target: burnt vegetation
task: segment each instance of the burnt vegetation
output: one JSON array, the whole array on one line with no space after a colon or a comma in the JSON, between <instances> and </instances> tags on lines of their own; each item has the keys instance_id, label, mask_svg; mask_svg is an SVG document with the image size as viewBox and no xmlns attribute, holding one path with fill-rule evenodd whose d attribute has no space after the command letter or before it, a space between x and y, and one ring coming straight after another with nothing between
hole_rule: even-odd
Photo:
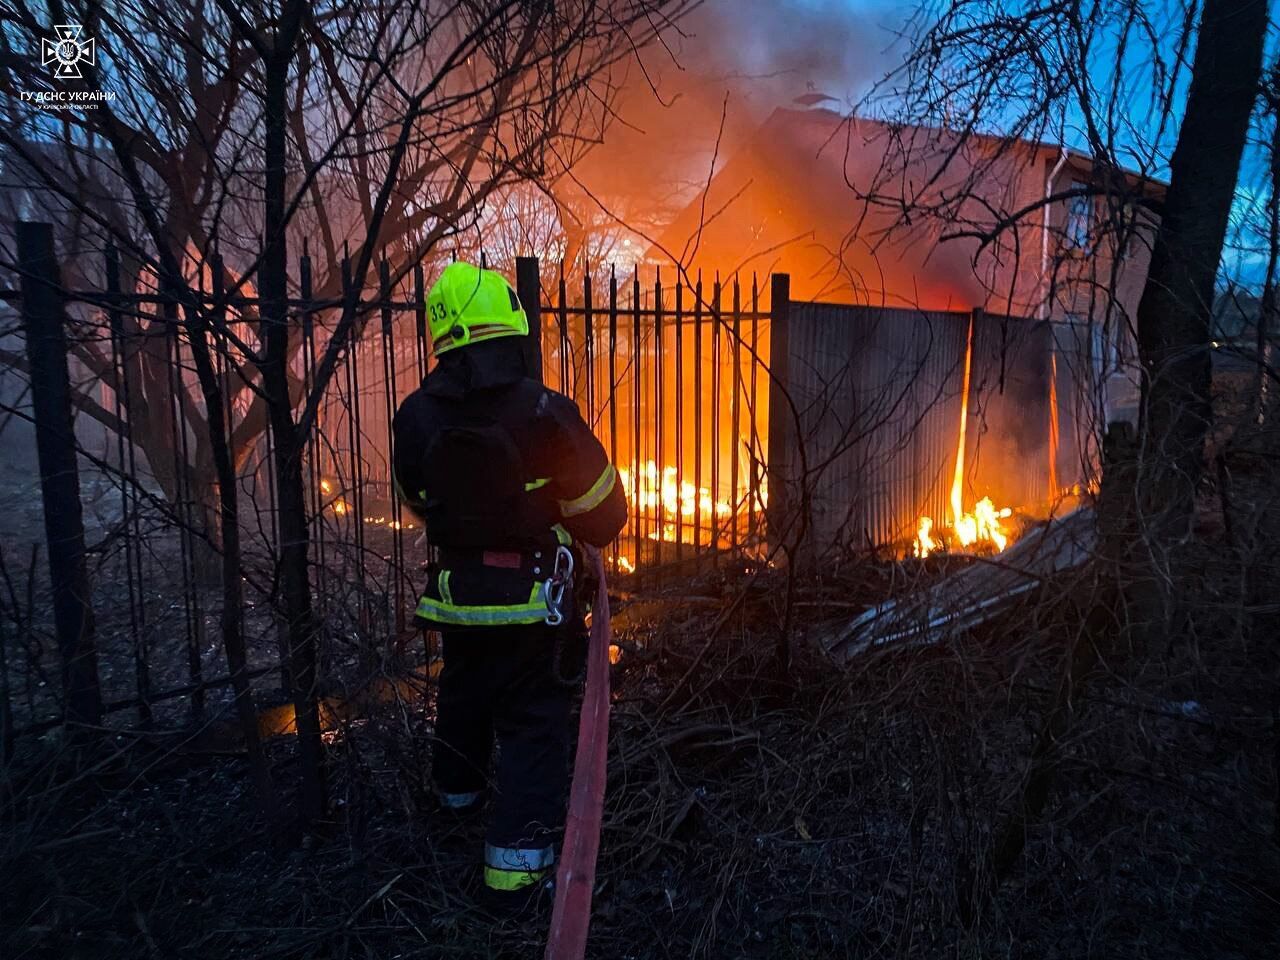
<instances>
[{"instance_id":1,"label":"burnt vegetation","mask_svg":"<svg viewBox=\"0 0 1280 960\"><path fill-rule=\"evenodd\" d=\"M815 167L831 161L854 213L833 237L799 239L829 272L810 289L851 291L852 350L889 351L894 308L935 339L868 373L834 349L804 364L792 339L831 306L792 298L784 268L793 237L700 273L749 188L716 192L728 97L706 169L691 178L688 236L662 234L679 216L578 174L626 120L627 92L655 84L651 57L677 61L697 3L628 2L157 4L137 2L0 13L1 155L6 218L53 223L0 236L0 439L15 458L0 477L0 949L5 957L498 957L540 953L546 922L491 924L476 907L481 822L444 817L429 787L438 649L408 618L428 550L387 482L390 409L427 369L420 317L424 279L455 255L482 257L511 274L537 326L529 358L581 405L626 476L632 524L609 552L614 637L608 782L588 952L589 957L1273 957L1280 952L1280 387L1275 366L1280 88L1265 3L1238 0L1182 5L945 3L906 22L889 73L848 111L803 116ZM49 117L16 97L51 81L32 51L64 11L115 54L84 72L78 89L121 92L112 106ZM907 290L892 304L872 269L923 242L970 272L963 312ZM612 269L623 240L644 242L666 279ZM915 499L880 495L905 458L929 468ZM961 538L961 524L992 495L999 537ZM1042 432L1023 464L995 435ZM746 262L775 270L769 285L733 275ZM927 430L947 437L941 452L911 446ZM833 489L860 498L832 509Z\"/></svg>"}]
</instances>

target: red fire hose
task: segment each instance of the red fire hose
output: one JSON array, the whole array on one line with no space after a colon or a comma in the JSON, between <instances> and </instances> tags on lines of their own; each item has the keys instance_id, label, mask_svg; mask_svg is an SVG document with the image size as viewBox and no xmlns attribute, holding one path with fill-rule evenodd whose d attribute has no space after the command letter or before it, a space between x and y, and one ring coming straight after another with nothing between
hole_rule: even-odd
<instances>
[{"instance_id":1,"label":"red fire hose","mask_svg":"<svg viewBox=\"0 0 1280 960\"><path fill-rule=\"evenodd\" d=\"M585 952L600 835L606 776L606 761L610 704L608 651L611 637L608 596L602 560L599 551L590 550L588 554L598 581L598 593L592 612L585 686L563 848L557 874L557 884L545 960L582 960Z\"/></svg>"}]
</instances>

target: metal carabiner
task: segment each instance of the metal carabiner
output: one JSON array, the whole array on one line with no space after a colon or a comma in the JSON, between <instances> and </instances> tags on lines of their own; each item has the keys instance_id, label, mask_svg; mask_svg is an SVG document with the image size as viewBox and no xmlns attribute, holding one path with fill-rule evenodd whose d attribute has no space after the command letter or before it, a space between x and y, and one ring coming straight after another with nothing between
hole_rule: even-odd
<instances>
[{"instance_id":1,"label":"metal carabiner","mask_svg":"<svg viewBox=\"0 0 1280 960\"><path fill-rule=\"evenodd\" d=\"M548 612L543 622L551 626L558 626L564 622L564 616L561 607L566 586L572 579L574 568L573 553L566 547L562 545L557 547L552 573L544 588L544 594Z\"/></svg>"},{"instance_id":2,"label":"metal carabiner","mask_svg":"<svg viewBox=\"0 0 1280 960\"><path fill-rule=\"evenodd\" d=\"M573 553L567 546L559 545L556 551L552 577L558 577L561 581L566 583L570 581L575 570Z\"/></svg>"}]
</instances>

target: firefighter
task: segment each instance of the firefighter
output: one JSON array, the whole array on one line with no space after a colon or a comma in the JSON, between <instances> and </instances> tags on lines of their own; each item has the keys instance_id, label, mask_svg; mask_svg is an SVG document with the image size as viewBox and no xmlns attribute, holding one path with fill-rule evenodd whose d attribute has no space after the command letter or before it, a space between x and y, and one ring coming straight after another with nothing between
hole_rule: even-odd
<instances>
[{"instance_id":1,"label":"firefighter","mask_svg":"<svg viewBox=\"0 0 1280 960\"><path fill-rule=\"evenodd\" d=\"M439 549L416 613L420 626L441 631L444 663L439 682L433 780L443 808L466 813L483 804L495 736L499 750L486 834L483 877L490 902L522 905L551 883L555 836L563 825L569 745L574 650L585 650L585 629L577 598L586 594L577 575L583 568L579 545L607 545L626 523L626 503L616 470L570 399L545 387L526 363L527 317L514 290L500 273L459 261L447 266L428 294L426 306L436 366L400 407L393 421L393 473L399 495L424 522L428 541Z\"/></svg>"}]
</instances>

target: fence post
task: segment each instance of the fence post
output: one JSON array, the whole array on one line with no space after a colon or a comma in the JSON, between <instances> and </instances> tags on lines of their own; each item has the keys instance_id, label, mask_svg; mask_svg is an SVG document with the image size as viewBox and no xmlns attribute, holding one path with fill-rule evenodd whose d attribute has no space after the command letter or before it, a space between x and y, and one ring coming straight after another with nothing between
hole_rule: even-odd
<instances>
[{"instance_id":1,"label":"fence post","mask_svg":"<svg viewBox=\"0 0 1280 960\"><path fill-rule=\"evenodd\" d=\"M766 475L768 479L768 499L765 512L766 532L770 550L775 547L792 519L790 472L794 439L791 409L787 397L790 388L789 369L789 333L790 307L789 274L776 273L771 276L770 291L770 309L769 402Z\"/></svg>"},{"instance_id":2,"label":"fence post","mask_svg":"<svg viewBox=\"0 0 1280 960\"><path fill-rule=\"evenodd\" d=\"M526 342L526 367L528 375L540 381L543 381L541 302L539 260L535 257L516 257L516 292L522 306L525 310L529 326L529 332Z\"/></svg>"},{"instance_id":3,"label":"fence post","mask_svg":"<svg viewBox=\"0 0 1280 960\"><path fill-rule=\"evenodd\" d=\"M7 640L4 630L0 630L0 767L7 763L13 758L14 740L14 728L12 714L8 663L5 647Z\"/></svg>"},{"instance_id":4,"label":"fence post","mask_svg":"<svg viewBox=\"0 0 1280 960\"><path fill-rule=\"evenodd\" d=\"M85 559L85 545L64 325L65 315L60 275L54 252L52 224L20 221L16 226L16 241L21 278L22 312L28 360L56 632L61 658L65 720L96 725L103 715L94 638L94 624Z\"/></svg>"}]
</instances>

